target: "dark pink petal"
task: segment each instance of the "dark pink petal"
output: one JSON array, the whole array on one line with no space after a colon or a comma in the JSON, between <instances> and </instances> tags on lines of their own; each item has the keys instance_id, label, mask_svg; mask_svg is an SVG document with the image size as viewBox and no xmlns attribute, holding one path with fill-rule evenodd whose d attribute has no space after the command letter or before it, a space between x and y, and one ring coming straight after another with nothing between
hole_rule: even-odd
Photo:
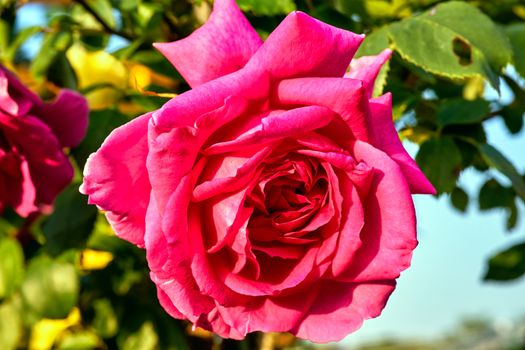
<instances>
[{"instance_id":1,"label":"dark pink petal","mask_svg":"<svg viewBox=\"0 0 525 350\"><path fill-rule=\"evenodd\" d=\"M207 22L188 37L171 43L158 43L154 45L177 69L190 85L194 87L242 68L262 43L262 41L237 6L234 0L215 0L213 11Z\"/></svg>"},{"instance_id":2,"label":"dark pink petal","mask_svg":"<svg viewBox=\"0 0 525 350\"><path fill-rule=\"evenodd\" d=\"M395 279L399 276L400 272L409 267L412 253L417 244L416 235L416 218L410 191L404 176L396 162L383 152L366 143L357 141L352 150L356 161L364 162L374 169L374 175L368 192L362 200L365 216L364 220L365 224L361 232L362 246L356 253L349 269L340 275L338 279L352 282Z\"/></svg>"},{"instance_id":3,"label":"dark pink petal","mask_svg":"<svg viewBox=\"0 0 525 350\"><path fill-rule=\"evenodd\" d=\"M323 77L342 77L353 56L363 39L365 35L357 35L351 32L334 27L319 21L301 12L291 12L270 35L261 47L253 56L246 67L255 66L263 67L270 72L272 76L278 79L312 76Z\"/></svg>"},{"instance_id":4,"label":"dark pink petal","mask_svg":"<svg viewBox=\"0 0 525 350\"><path fill-rule=\"evenodd\" d=\"M39 209L35 202L36 198L36 190L32 182L27 161L12 149L3 150L0 146L0 212L7 206L13 207L18 214L23 217L27 217L31 213L39 211Z\"/></svg>"},{"instance_id":5,"label":"dark pink petal","mask_svg":"<svg viewBox=\"0 0 525 350\"><path fill-rule=\"evenodd\" d=\"M408 154L404 148L400 140L392 120L392 98L390 92L380 97L370 100L370 108L371 112L369 121L371 129L374 146L382 150L389 155L398 163L410 187L412 193L429 194L436 194L435 189L418 167L414 160Z\"/></svg>"},{"instance_id":6,"label":"dark pink petal","mask_svg":"<svg viewBox=\"0 0 525 350\"><path fill-rule=\"evenodd\" d=\"M103 143L100 149L89 157L84 170L84 181L80 189L83 194L89 195L89 203L97 205L100 209L104 210L109 221L118 236L140 246L144 246L145 215L150 195L150 184L145 166L148 152L147 135L147 126L152 113L148 113L114 130Z\"/></svg>"},{"instance_id":7,"label":"dark pink petal","mask_svg":"<svg viewBox=\"0 0 525 350\"><path fill-rule=\"evenodd\" d=\"M70 90L62 89L54 102L48 104L44 104L36 108L35 114L51 128L63 147L74 147L78 145L85 136L87 130L89 111L86 99L82 95Z\"/></svg>"},{"instance_id":8,"label":"dark pink petal","mask_svg":"<svg viewBox=\"0 0 525 350\"><path fill-rule=\"evenodd\" d=\"M317 105L326 107L340 115L343 120L348 124L354 138L366 141L370 138L367 124L368 104L368 99L362 82L358 80L338 78L299 78L281 81L275 90L274 99L278 104L289 105Z\"/></svg>"},{"instance_id":9,"label":"dark pink petal","mask_svg":"<svg viewBox=\"0 0 525 350\"><path fill-rule=\"evenodd\" d=\"M384 64L388 61L391 56L392 52L390 49L386 49L379 54L375 56L365 56L352 60L350 64L350 69L349 73L345 74L345 77L359 80L363 81L365 87L369 98L372 97L375 81L380 70Z\"/></svg>"},{"instance_id":10,"label":"dark pink petal","mask_svg":"<svg viewBox=\"0 0 525 350\"><path fill-rule=\"evenodd\" d=\"M374 283L352 284L329 282L324 282L318 293L317 298L309 310L305 312L305 317L297 328L293 331L298 337L321 343L341 340L350 333L360 328L364 320L379 316L395 286L395 281L387 281Z\"/></svg>"},{"instance_id":11,"label":"dark pink petal","mask_svg":"<svg viewBox=\"0 0 525 350\"><path fill-rule=\"evenodd\" d=\"M0 65L0 110L3 110L4 112L13 116L21 116L26 115L33 106L42 104L42 103L38 96L21 83L15 75Z\"/></svg>"},{"instance_id":12,"label":"dark pink petal","mask_svg":"<svg viewBox=\"0 0 525 350\"><path fill-rule=\"evenodd\" d=\"M16 212L23 217L27 217L34 212L41 211L36 201L36 188L32 181L28 163L24 160L22 160L20 165L21 181L11 182L8 183L9 187L7 190L8 195L8 199Z\"/></svg>"},{"instance_id":13,"label":"dark pink petal","mask_svg":"<svg viewBox=\"0 0 525 350\"><path fill-rule=\"evenodd\" d=\"M24 183L24 189L34 186L36 191L35 202L36 206L45 205L52 205L56 197L70 182L73 176L73 169L66 155L63 153L58 141L48 126L34 116L12 117L0 113L0 124L2 125L4 134L9 143L26 162L31 179L32 185L25 178Z\"/></svg>"}]
</instances>

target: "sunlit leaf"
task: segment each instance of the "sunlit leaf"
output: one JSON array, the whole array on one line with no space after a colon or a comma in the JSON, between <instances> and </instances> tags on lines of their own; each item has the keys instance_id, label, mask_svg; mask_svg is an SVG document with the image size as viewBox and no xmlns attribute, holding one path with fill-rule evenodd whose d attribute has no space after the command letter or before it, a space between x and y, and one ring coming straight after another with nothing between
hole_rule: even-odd
<instances>
[{"instance_id":1,"label":"sunlit leaf","mask_svg":"<svg viewBox=\"0 0 525 350\"><path fill-rule=\"evenodd\" d=\"M22 249L18 241L10 238L0 238L0 300L9 297L20 284L23 278L24 270L24 257Z\"/></svg>"},{"instance_id":2,"label":"sunlit leaf","mask_svg":"<svg viewBox=\"0 0 525 350\"><path fill-rule=\"evenodd\" d=\"M489 80L494 87L498 88L499 84L497 73L507 64L511 62L512 52L507 38L489 18L473 6L465 2L452 1L440 4L425 13L391 25L390 30L390 35L396 49L404 59L432 73L454 79L462 79L481 76Z\"/></svg>"},{"instance_id":3,"label":"sunlit leaf","mask_svg":"<svg viewBox=\"0 0 525 350\"><path fill-rule=\"evenodd\" d=\"M32 311L43 318L59 319L67 316L77 301L79 289L79 283L76 271L72 265L65 263L54 261L45 257L41 257L32 260L29 266L24 280L22 286L22 294L24 302Z\"/></svg>"},{"instance_id":4,"label":"sunlit leaf","mask_svg":"<svg viewBox=\"0 0 525 350\"><path fill-rule=\"evenodd\" d=\"M238 0L237 3L243 11L253 11L255 14L271 16L281 14L287 14L292 11L296 10L295 4L293 0L279 0L271 1L263 0Z\"/></svg>"}]
</instances>

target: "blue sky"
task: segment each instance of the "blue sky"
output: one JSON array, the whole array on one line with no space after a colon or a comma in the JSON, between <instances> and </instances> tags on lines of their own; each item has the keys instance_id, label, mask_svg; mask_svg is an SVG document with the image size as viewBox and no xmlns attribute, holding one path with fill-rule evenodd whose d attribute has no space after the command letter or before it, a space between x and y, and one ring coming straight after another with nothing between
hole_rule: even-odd
<instances>
[{"instance_id":1,"label":"blue sky","mask_svg":"<svg viewBox=\"0 0 525 350\"><path fill-rule=\"evenodd\" d=\"M450 330L464 317L489 317L497 321L513 320L525 316L525 279L505 284L488 283L482 281L487 259L495 252L525 239L525 226L523 217L512 234L504 231L504 214L500 210L482 214L477 210L476 203L471 203L467 214L461 214L452 209L447 198L443 196L438 199L428 196L415 196L415 202L418 215L419 245L414 254L412 265L398 280L398 286L382 315L377 319L366 321L362 329L346 338L344 344L357 344L386 337L428 338L441 335ZM525 134L510 135L500 119L494 119L485 124L489 142L499 148L516 166L522 174L525 170ZM46 20L39 4L21 7L24 12L18 25L24 27L31 25L44 25ZM472 170L467 170L461 175L460 184L474 195L487 177ZM24 46L28 53L34 52L40 43L37 37ZM499 98L495 92L488 90L487 97L491 99ZM509 91L503 89L501 99L509 100ZM525 208L520 201L520 214L525 216ZM409 150L414 154L417 148L408 144ZM123 43L115 42L113 46L119 46Z\"/></svg>"}]
</instances>

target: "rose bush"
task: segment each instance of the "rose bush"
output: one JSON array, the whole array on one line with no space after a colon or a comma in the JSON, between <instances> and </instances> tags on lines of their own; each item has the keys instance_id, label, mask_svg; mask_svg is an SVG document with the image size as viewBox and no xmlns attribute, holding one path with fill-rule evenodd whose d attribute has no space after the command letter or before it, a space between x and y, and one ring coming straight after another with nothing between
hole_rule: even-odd
<instances>
[{"instance_id":1,"label":"rose bush","mask_svg":"<svg viewBox=\"0 0 525 350\"><path fill-rule=\"evenodd\" d=\"M412 193L434 193L434 189L402 147L392 121L391 95L370 98L378 71L391 54L389 49L376 57L364 57L353 61L348 73L347 68L363 37L328 25L299 12L291 13L263 43L232 0L216 0L210 20L188 38L172 43L157 44L157 48L171 61L193 89L167 102L160 110L148 113L113 131L98 151L89 158L81 191L89 196L89 201L103 210L118 236L146 249L148 263L161 305L175 318L186 319L221 336L240 339L252 331L288 331L317 343L338 340L360 327L364 319L379 316L401 271L407 268L417 242Z\"/></svg>"},{"instance_id":2,"label":"rose bush","mask_svg":"<svg viewBox=\"0 0 525 350\"><path fill-rule=\"evenodd\" d=\"M0 213L7 206L13 207L18 214L25 217L32 213L41 211L48 212L58 194L70 183L73 176L73 168L63 151L63 147L73 147L79 144L86 134L89 110L85 100L80 94L63 88L53 103L45 103L18 80L10 71L0 65Z\"/></svg>"}]
</instances>

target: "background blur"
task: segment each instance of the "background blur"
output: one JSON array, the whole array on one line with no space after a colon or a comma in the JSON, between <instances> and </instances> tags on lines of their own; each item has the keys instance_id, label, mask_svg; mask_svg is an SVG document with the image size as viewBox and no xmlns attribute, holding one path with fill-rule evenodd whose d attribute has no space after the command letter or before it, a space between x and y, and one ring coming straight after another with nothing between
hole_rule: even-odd
<instances>
[{"instance_id":1,"label":"background blur","mask_svg":"<svg viewBox=\"0 0 525 350\"><path fill-rule=\"evenodd\" d=\"M525 225L523 220L525 193L525 135L523 129L525 106L525 2L518 0L482 1L390 0L276 0L238 0L239 4L264 39L291 10L299 9L327 23L368 35L358 56L376 54L388 46L396 53L377 79L376 96L384 91L393 91L395 122L406 145L440 193L435 197L416 197L420 245L415 251L412 267L403 273L382 317L365 322L363 328L338 344L329 344L323 348L380 349L525 349ZM0 349L22 348L41 349L253 349L300 349L313 347L286 335L254 335L244 342L222 341L203 331L192 332L187 324L171 319L158 307L152 283L148 281L144 252L114 237L103 216L85 204L85 198L78 193L79 178L58 198L53 215L24 220L9 210L0 218ZM150 43L172 41L188 35L207 19L212 5L206 1L89 0L69 1L0 1L0 62L12 70L28 85L43 97L52 97L61 86L76 89L87 95L91 110L88 138L71 153L79 175L87 157L112 129L145 112L158 108L173 95L189 89L180 76L160 54L153 50Z\"/></svg>"}]
</instances>

